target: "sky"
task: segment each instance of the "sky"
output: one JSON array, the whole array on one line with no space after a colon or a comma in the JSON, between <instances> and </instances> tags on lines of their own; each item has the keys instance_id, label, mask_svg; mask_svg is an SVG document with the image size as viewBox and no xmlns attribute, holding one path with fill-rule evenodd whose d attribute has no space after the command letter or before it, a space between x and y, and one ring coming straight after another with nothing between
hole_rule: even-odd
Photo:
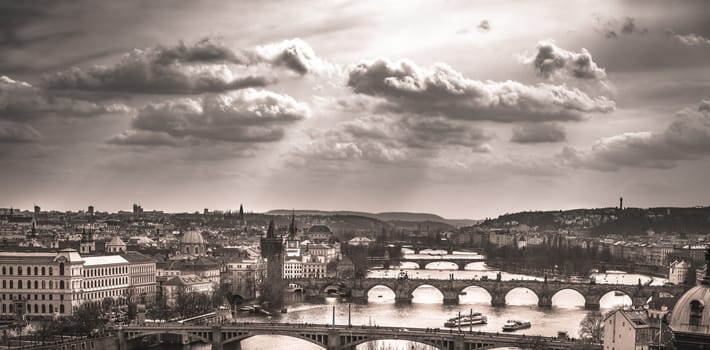
<instances>
[{"instance_id":1,"label":"sky","mask_svg":"<svg viewBox=\"0 0 710 350\"><path fill-rule=\"evenodd\" d=\"M510 212L615 206L622 195L625 205L638 207L710 205L710 8L705 1L641 0L605 1L409 1L93 1L0 1L0 207L31 208L35 203L45 210L79 210L93 204L100 211L130 210L134 202L146 209L173 212L237 209L242 203L246 211L260 212L278 208L430 212L449 218L485 218Z\"/></svg>"}]
</instances>

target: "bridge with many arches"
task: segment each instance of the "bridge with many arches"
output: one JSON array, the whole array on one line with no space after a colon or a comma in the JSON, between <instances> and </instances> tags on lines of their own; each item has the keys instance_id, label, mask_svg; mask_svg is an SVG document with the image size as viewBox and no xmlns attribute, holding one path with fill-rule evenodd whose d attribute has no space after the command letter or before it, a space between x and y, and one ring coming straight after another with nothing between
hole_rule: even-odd
<instances>
[{"instance_id":1,"label":"bridge with many arches","mask_svg":"<svg viewBox=\"0 0 710 350\"><path fill-rule=\"evenodd\" d=\"M439 330L431 328L410 328L338 325L290 324L286 323L231 323L202 326L196 325L166 324L147 326L123 326L115 329L119 340L119 350L141 349L141 338L165 334L172 334L182 337L186 343L197 342L211 344L212 350L223 350L226 346L230 349L241 349L239 344L242 340L259 335L279 335L301 339L329 350L337 350L354 349L357 345L377 340L404 340L428 345L443 350L459 350L490 349L502 347L514 347L550 350L564 350L571 349L580 343L564 338L556 338L505 333L467 332L456 330ZM601 346L589 345L591 349L601 349Z\"/></svg>"},{"instance_id":2,"label":"bridge with many arches","mask_svg":"<svg viewBox=\"0 0 710 350\"><path fill-rule=\"evenodd\" d=\"M537 296L539 307L552 307L552 297L562 290L574 290L585 298L585 309L598 309L602 297L611 292L621 293L631 298L633 305L638 306L644 305L650 297L662 292L674 295L681 295L687 287L678 286L627 285L565 282L560 281L516 280L453 279L436 279L384 278L340 279L328 278L324 279L288 279L287 283L301 286L309 297L323 297L333 290L349 295L355 301L367 302L368 292L374 287L383 286L388 288L394 292L396 302L410 302L413 298L413 291L422 286L432 286L441 292L444 304L458 304L460 295L467 287L478 287L484 289L491 297L491 305L496 306L506 306L506 297L513 289L522 288L529 290Z\"/></svg>"}]
</instances>

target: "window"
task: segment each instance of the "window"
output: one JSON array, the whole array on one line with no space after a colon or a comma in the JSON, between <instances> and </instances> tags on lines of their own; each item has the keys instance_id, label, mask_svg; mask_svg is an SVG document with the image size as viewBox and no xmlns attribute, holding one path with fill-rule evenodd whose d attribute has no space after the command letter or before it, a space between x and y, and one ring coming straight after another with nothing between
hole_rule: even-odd
<instances>
[{"instance_id":1,"label":"window","mask_svg":"<svg viewBox=\"0 0 710 350\"><path fill-rule=\"evenodd\" d=\"M64 314L65 313L65 309L64 304L60 304L60 314Z\"/></svg>"},{"instance_id":2,"label":"window","mask_svg":"<svg viewBox=\"0 0 710 350\"><path fill-rule=\"evenodd\" d=\"M36 279L34 282L34 288L37 289L38 289L38 282Z\"/></svg>"},{"instance_id":3,"label":"window","mask_svg":"<svg viewBox=\"0 0 710 350\"><path fill-rule=\"evenodd\" d=\"M46 272L46 270L44 266L42 267L41 268L41 275L44 276Z\"/></svg>"},{"instance_id":4,"label":"window","mask_svg":"<svg viewBox=\"0 0 710 350\"><path fill-rule=\"evenodd\" d=\"M53 268L51 265L49 268L49 275L52 276L53 274Z\"/></svg>"},{"instance_id":5,"label":"window","mask_svg":"<svg viewBox=\"0 0 710 350\"><path fill-rule=\"evenodd\" d=\"M18 289L22 289L23 287L22 280L18 280L17 286L18 284Z\"/></svg>"},{"instance_id":6,"label":"window","mask_svg":"<svg viewBox=\"0 0 710 350\"><path fill-rule=\"evenodd\" d=\"M64 286L64 282L63 280L59 282L59 289L64 289L65 285Z\"/></svg>"},{"instance_id":7,"label":"window","mask_svg":"<svg viewBox=\"0 0 710 350\"><path fill-rule=\"evenodd\" d=\"M49 313L52 314L54 313L53 305L51 304L49 304Z\"/></svg>"},{"instance_id":8,"label":"window","mask_svg":"<svg viewBox=\"0 0 710 350\"><path fill-rule=\"evenodd\" d=\"M22 267L23 266L18 266L17 272L18 270L18 275L22 275L23 270Z\"/></svg>"},{"instance_id":9,"label":"window","mask_svg":"<svg viewBox=\"0 0 710 350\"><path fill-rule=\"evenodd\" d=\"M690 312L689 325L692 326L700 326L704 307L701 302L697 300L693 300L690 304Z\"/></svg>"},{"instance_id":10,"label":"window","mask_svg":"<svg viewBox=\"0 0 710 350\"><path fill-rule=\"evenodd\" d=\"M64 263L60 263L59 266L59 274L60 276L64 276Z\"/></svg>"},{"instance_id":11,"label":"window","mask_svg":"<svg viewBox=\"0 0 710 350\"><path fill-rule=\"evenodd\" d=\"M6 267L4 266L2 266L2 275L5 275L6 273Z\"/></svg>"},{"instance_id":12,"label":"window","mask_svg":"<svg viewBox=\"0 0 710 350\"><path fill-rule=\"evenodd\" d=\"M38 268L36 265L34 268L34 275L37 276L38 274Z\"/></svg>"},{"instance_id":13,"label":"window","mask_svg":"<svg viewBox=\"0 0 710 350\"><path fill-rule=\"evenodd\" d=\"M13 268L11 265L9 268L9 275L13 275Z\"/></svg>"}]
</instances>

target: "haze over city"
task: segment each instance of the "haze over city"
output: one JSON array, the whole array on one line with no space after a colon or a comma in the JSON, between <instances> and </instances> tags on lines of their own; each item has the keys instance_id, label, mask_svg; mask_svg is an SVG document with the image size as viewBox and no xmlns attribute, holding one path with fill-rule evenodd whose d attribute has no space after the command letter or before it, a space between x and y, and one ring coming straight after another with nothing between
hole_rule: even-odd
<instances>
[{"instance_id":1,"label":"haze over city","mask_svg":"<svg viewBox=\"0 0 710 350\"><path fill-rule=\"evenodd\" d=\"M458 1L200 2L70 1L3 1L0 6L0 207L78 210L91 204L101 211L129 210L133 202L146 208L174 212L237 208L240 202L256 213L278 208L430 212L449 218L481 219L509 212L615 206L622 195L630 207L707 205L710 140L710 8L705 1L626 1L585 1Z\"/></svg>"}]
</instances>

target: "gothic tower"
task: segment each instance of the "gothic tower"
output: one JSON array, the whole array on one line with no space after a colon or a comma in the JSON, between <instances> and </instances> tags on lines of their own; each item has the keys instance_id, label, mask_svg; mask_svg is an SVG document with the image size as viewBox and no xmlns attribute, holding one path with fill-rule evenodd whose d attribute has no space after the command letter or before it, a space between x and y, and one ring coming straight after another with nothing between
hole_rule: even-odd
<instances>
[{"instance_id":1,"label":"gothic tower","mask_svg":"<svg viewBox=\"0 0 710 350\"><path fill-rule=\"evenodd\" d=\"M266 277L262 284L262 288L261 297L262 301L269 302L271 308L280 308L283 302L283 294L285 286L283 275L284 250L282 237L276 235L274 225L274 221L270 220L268 229L265 237L261 238L261 256L267 260L267 272Z\"/></svg>"}]
</instances>

